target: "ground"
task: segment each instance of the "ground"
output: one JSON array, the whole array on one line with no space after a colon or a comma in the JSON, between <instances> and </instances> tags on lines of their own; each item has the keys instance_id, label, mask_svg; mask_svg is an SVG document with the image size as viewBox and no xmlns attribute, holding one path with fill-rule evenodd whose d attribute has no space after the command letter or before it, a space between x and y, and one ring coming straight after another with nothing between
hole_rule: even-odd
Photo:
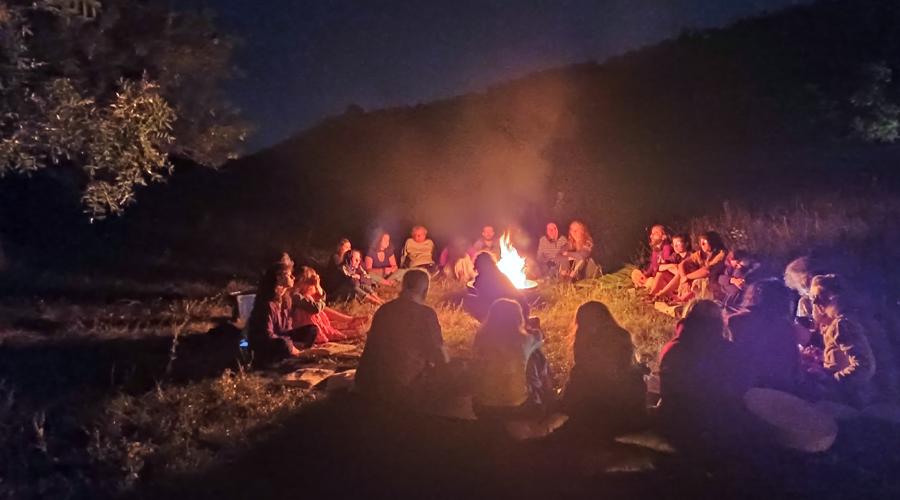
<instances>
[{"instance_id":1,"label":"ground","mask_svg":"<svg viewBox=\"0 0 900 500\"><path fill-rule=\"evenodd\" d=\"M420 416L362 404L350 397L281 385L278 370L257 368L238 348L239 330L230 324L231 309L224 292L249 286L244 281L218 284L192 282L157 286L151 283L91 278L56 280L37 297L27 290L8 294L0 305L0 451L3 461L0 498L82 498L127 493L148 497L269 498L333 496L454 497L464 496L581 497L608 494L614 496L757 496L767 492L827 495L841 492L829 478L847 478L851 488L876 496L897 490L883 470L897 460L868 452L859 460L855 439L828 454L813 457L779 456L768 460L791 473L754 480L743 462L730 459L711 467L642 446L619 443L594 443L564 432L537 443L517 443L477 424ZM571 362L572 321L576 307L587 300L603 300L634 339L638 358L652 369L658 350L672 333L673 321L634 296L626 269L583 284L541 287L536 310L548 338L546 349L562 387ZM428 300L437 310L453 357L466 357L477 325L459 308L460 287L436 283ZM887 455L898 434L894 428L863 426L862 433L875 429ZM354 367L354 360L326 359L320 363L340 370ZM373 306L350 304L347 311L372 313Z\"/></svg>"}]
</instances>

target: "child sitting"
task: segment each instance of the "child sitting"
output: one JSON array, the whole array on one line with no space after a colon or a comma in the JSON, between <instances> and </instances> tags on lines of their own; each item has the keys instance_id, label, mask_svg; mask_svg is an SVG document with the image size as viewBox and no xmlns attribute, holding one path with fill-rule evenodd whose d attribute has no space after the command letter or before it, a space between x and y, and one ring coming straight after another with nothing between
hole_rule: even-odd
<instances>
[{"instance_id":1,"label":"child sitting","mask_svg":"<svg viewBox=\"0 0 900 500\"><path fill-rule=\"evenodd\" d=\"M315 340L316 344L358 337L361 332L361 328L369 318L362 316L355 317L343 314L327 306L325 302L325 293L320 284L320 277L314 269L303 266L300 271L296 286L293 290L291 314L292 323L296 328L308 325L314 325L319 329Z\"/></svg>"},{"instance_id":2,"label":"child sitting","mask_svg":"<svg viewBox=\"0 0 900 500\"><path fill-rule=\"evenodd\" d=\"M362 266L362 256L360 250L352 250L345 254L344 261L341 267L342 274L350 279L345 282L345 288L342 290L345 297L355 298L361 301L365 300L377 305L381 305L385 302L375 293L375 284Z\"/></svg>"}]
</instances>

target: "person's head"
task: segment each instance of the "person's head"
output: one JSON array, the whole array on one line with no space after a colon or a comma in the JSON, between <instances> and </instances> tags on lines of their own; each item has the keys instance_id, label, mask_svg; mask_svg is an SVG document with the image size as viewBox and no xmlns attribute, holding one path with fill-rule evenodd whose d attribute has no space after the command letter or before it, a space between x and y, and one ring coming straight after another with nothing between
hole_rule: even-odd
<instances>
[{"instance_id":1,"label":"person's head","mask_svg":"<svg viewBox=\"0 0 900 500\"><path fill-rule=\"evenodd\" d=\"M686 309L684 317L680 323L682 327L681 334L683 339L692 341L705 342L724 339L724 320L722 310L720 306L711 300L699 300L689 303Z\"/></svg>"},{"instance_id":2,"label":"person's head","mask_svg":"<svg viewBox=\"0 0 900 500\"><path fill-rule=\"evenodd\" d=\"M281 262L276 262L269 267L263 275L258 288L258 296L265 301L270 301L280 299L288 289L292 288L295 282L293 272L293 267Z\"/></svg>"},{"instance_id":3,"label":"person's head","mask_svg":"<svg viewBox=\"0 0 900 500\"><path fill-rule=\"evenodd\" d=\"M513 338L527 334L525 328L525 322L521 305L517 302L510 299L502 298L497 300L491 305L486 319L481 329L483 333L484 337L495 339L506 339Z\"/></svg>"},{"instance_id":4,"label":"person's head","mask_svg":"<svg viewBox=\"0 0 900 500\"><path fill-rule=\"evenodd\" d=\"M692 248L690 236L684 233L680 233L672 236L672 243L673 249L676 253L681 254L691 252Z\"/></svg>"},{"instance_id":5,"label":"person's head","mask_svg":"<svg viewBox=\"0 0 900 500\"><path fill-rule=\"evenodd\" d=\"M649 236L649 242L651 247L656 248L660 246L668 240L668 236L664 226L660 225L655 225L650 229Z\"/></svg>"},{"instance_id":6,"label":"person's head","mask_svg":"<svg viewBox=\"0 0 900 500\"><path fill-rule=\"evenodd\" d=\"M411 232L411 236L414 241L418 243L422 243L427 239L427 235L428 231L424 226L419 225L413 227Z\"/></svg>"},{"instance_id":7,"label":"person's head","mask_svg":"<svg viewBox=\"0 0 900 500\"><path fill-rule=\"evenodd\" d=\"M290 267L294 267L294 262L288 252L283 251L278 253L278 258L274 261L277 262L284 263Z\"/></svg>"},{"instance_id":8,"label":"person's head","mask_svg":"<svg viewBox=\"0 0 900 500\"><path fill-rule=\"evenodd\" d=\"M714 231L708 231L701 234L699 239L700 250L706 254L715 254L725 249L724 243L720 235Z\"/></svg>"},{"instance_id":9,"label":"person's head","mask_svg":"<svg viewBox=\"0 0 900 500\"><path fill-rule=\"evenodd\" d=\"M614 357L622 351L631 351L619 361L632 362L633 356L633 347L630 336L616 321L606 305L597 301L590 301L580 305L576 312L575 319L576 332L575 337L575 351L576 359L579 355L578 351L584 346L602 344L604 350L617 351L607 353Z\"/></svg>"},{"instance_id":10,"label":"person's head","mask_svg":"<svg viewBox=\"0 0 900 500\"><path fill-rule=\"evenodd\" d=\"M788 315L791 309L791 297L790 292L778 278L769 278L750 284L746 290L742 302L742 307L752 309L758 309L770 314L781 316Z\"/></svg>"},{"instance_id":11,"label":"person's head","mask_svg":"<svg viewBox=\"0 0 900 500\"><path fill-rule=\"evenodd\" d=\"M804 256L794 260L787 265L784 272L784 282L787 287L803 296L809 295L811 282L814 276L821 273L815 271L810 257Z\"/></svg>"},{"instance_id":12,"label":"person's head","mask_svg":"<svg viewBox=\"0 0 900 500\"><path fill-rule=\"evenodd\" d=\"M485 274L497 269L496 258L490 252L482 251L477 254L474 261L474 268L478 274Z\"/></svg>"},{"instance_id":13,"label":"person's head","mask_svg":"<svg viewBox=\"0 0 900 500\"><path fill-rule=\"evenodd\" d=\"M430 277L428 273L421 269L409 269L404 275L402 281L402 293L419 302L424 302L427 295L430 284Z\"/></svg>"},{"instance_id":14,"label":"person's head","mask_svg":"<svg viewBox=\"0 0 900 500\"><path fill-rule=\"evenodd\" d=\"M485 225L482 229L481 236L484 241L492 241L495 236L495 230L493 226L489 225Z\"/></svg>"},{"instance_id":15,"label":"person's head","mask_svg":"<svg viewBox=\"0 0 900 500\"><path fill-rule=\"evenodd\" d=\"M546 225L546 236L550 242L558 240L559 235L559 230L557 224L553 222L551 222Z\"/></svg>"},{"instance_id":16,"label":"person's head","mask_svg":"<svg viewBox=\"0 0 900 500\"><path fill-rule=\"evenodd\" d=\"M351 269L355 269L359 267L362 260L362 255L360 250L354 249L346 253L344 259L344 263L350 267Z\"/></svg>"},{"instance_id":17,"label":"person's head","mask_svg":"<svg viewBox=\"0 0 900 500\"><path fill-rule=\"evenodd\" d=\"M349 239L343 237L338 243L336 249L337 254L342 256L346 254L352 247Z\"/></svg>"},{"instance_id":18,"label":"person's head","mask_svg":"<svg viewBox=\"0 0 900 500\"><path fill-rule=\"evenodd\" d=\"M845 301L843 297L845 292L845 288L841 278L835 274L815 275L811 281L809 293L813 303L813 316L815 321L821 325L829 323L845 312Z\"/></svg>"},{"instance_id":19,"label":"person's head","mask_svg":"<svg viewBox=\"0 0 900 500\"><path fill-rule=\"evenodd\" d=\"M591 240L591 237L586 225L582 221L576 220L570 223L568 235L569 244L575 249L581 249L585 244Z\"/></svg>"},{"instance_id":20,"label":"person's head","mask_svg":"<svg viewBox=\"0 0 900 500\"><path fill-rule=\"evenodd\" d=\"M376 251L385 251L390 245L390 237L389 233L382 231L378 232L374 241L371 248Z\"/></svg>"},{"instance_id":21,"label":"person's head","mask_svg":"<svg viewBox=\"0 0 900 500\"><path fill-rule=\"evenodd\" d=\"M320 277L316 271L312 268L307 266L302 266L300 269L296 279L296 283L295 288L298 293L305 295L319 286L320 286Z\"/></svg>"}]
</instances>

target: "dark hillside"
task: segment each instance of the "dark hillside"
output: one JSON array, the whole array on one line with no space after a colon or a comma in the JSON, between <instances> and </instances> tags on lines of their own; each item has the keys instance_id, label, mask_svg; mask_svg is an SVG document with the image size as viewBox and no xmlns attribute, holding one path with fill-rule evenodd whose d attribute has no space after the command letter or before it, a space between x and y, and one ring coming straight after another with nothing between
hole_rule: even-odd
<instances>
[{"instance_id":1,"label":"dark hillside","mask_svg":"<svg viewBox=\"0 0 900 500\"><path fill-rule=\"evenodd\" d=\"M884 190L896 189L898 148L880 143L896 125L898 92L892 75L900 68L900 3L870 0L834 0L743 21L725 29L686 33L677 39L611 59L603 64L589 63L545 71L477 93L411 107L365 112L355 107L272 148L228 164L220 173L185 168L166 186L152 187L115 230L141 249L258 258L278 247L328 246L340 235L350 235L362 246L368 230L379 224L401 238L412 222L426 223L439 240L461 233L474 238L482 222L517 223L534 230L550 217L562 222L576 216L589 222L609 264L629 259L645 226L656 220L674 221L717 209L724 198L758 204L801 195L868 190L874 183Z\"/></svg>"}]
</instances>

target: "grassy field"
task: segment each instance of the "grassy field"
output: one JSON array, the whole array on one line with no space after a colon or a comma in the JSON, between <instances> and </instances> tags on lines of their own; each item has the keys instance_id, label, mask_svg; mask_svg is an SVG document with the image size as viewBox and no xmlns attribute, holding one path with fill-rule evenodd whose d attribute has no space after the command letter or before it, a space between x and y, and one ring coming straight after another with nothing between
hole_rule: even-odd
<instances>
[{"instance_id":1,"label":"grassy field","mask_svg":"<svg viewBox=\"0 0 900 500\"><path fill-rule=\"evenodd\" d=\"M272 372L256 370L237 347L239 332L226 321L232 313L223 293L208 295L215 287L194 283L186 290L173 290L192 298L100 301L90 295L86 299L10 300L0 305L4 319L0 338L5 364L0 370L0 444L4 467L0 490L14 497L85 495L95 491L116 492L172 474L199 469L217 459L229 456L278 426L278 422L302 405L321 397L320 393L282 385ZM609 305L620 322L632 332L640 359L651 361L672 330L672 320L629 296L627 270L579 285L542 285L534 310L547 334L546 350L562 387L571 362L574 309L586 300L601 300ZM428 301L437 310L452 357L467 357L478 324L460 308L462 286L436 281ZM354 314L372 314L374 306L352 303L343 308ZM104 286L85 280L74 285L96 291ZM120 284L109 288L119 293L127 286Z\"/></svg>"},{"instance_id":2,"label":"grassy field","mask_svg":"<svg viewBox=\"0 0 900 500\"><path fill-rule=\"evenodd\" d=\"M176 474L195 471L232 456L280 428L297 409L324 396L320 393L282 385L271 371L258 370L237 347L241 332L229 323L231 311L226 292L252 287L248 281L163 280L156 277L109 278L44 272L11 276L0 304L0 498L56 498L89 497L120 492ZM726 206L720 213L684 224L695 232L714 228L727 237L729 246L754 251L769 262L775 275L790 258L821 246L850 250L871 263L895 258L900 203L892 198L873 203L863 199L801 203L769 208L764 212ZM561 388L570 369L574 311L585 301L598 300L607 304L620 324L632 334L638 360L653 369L657 353L673 332L674 319L655 311L631 291L628 267L597 279L573 285L541 285L533 310L547 335L546 350ZM438 312L446 343L454 357L467 357L478 324L460 309L461 286L437 281L428 300ZM353 303L344 308L354 314L373 314L374 306Z\"/></svg>"}]
</instances>

